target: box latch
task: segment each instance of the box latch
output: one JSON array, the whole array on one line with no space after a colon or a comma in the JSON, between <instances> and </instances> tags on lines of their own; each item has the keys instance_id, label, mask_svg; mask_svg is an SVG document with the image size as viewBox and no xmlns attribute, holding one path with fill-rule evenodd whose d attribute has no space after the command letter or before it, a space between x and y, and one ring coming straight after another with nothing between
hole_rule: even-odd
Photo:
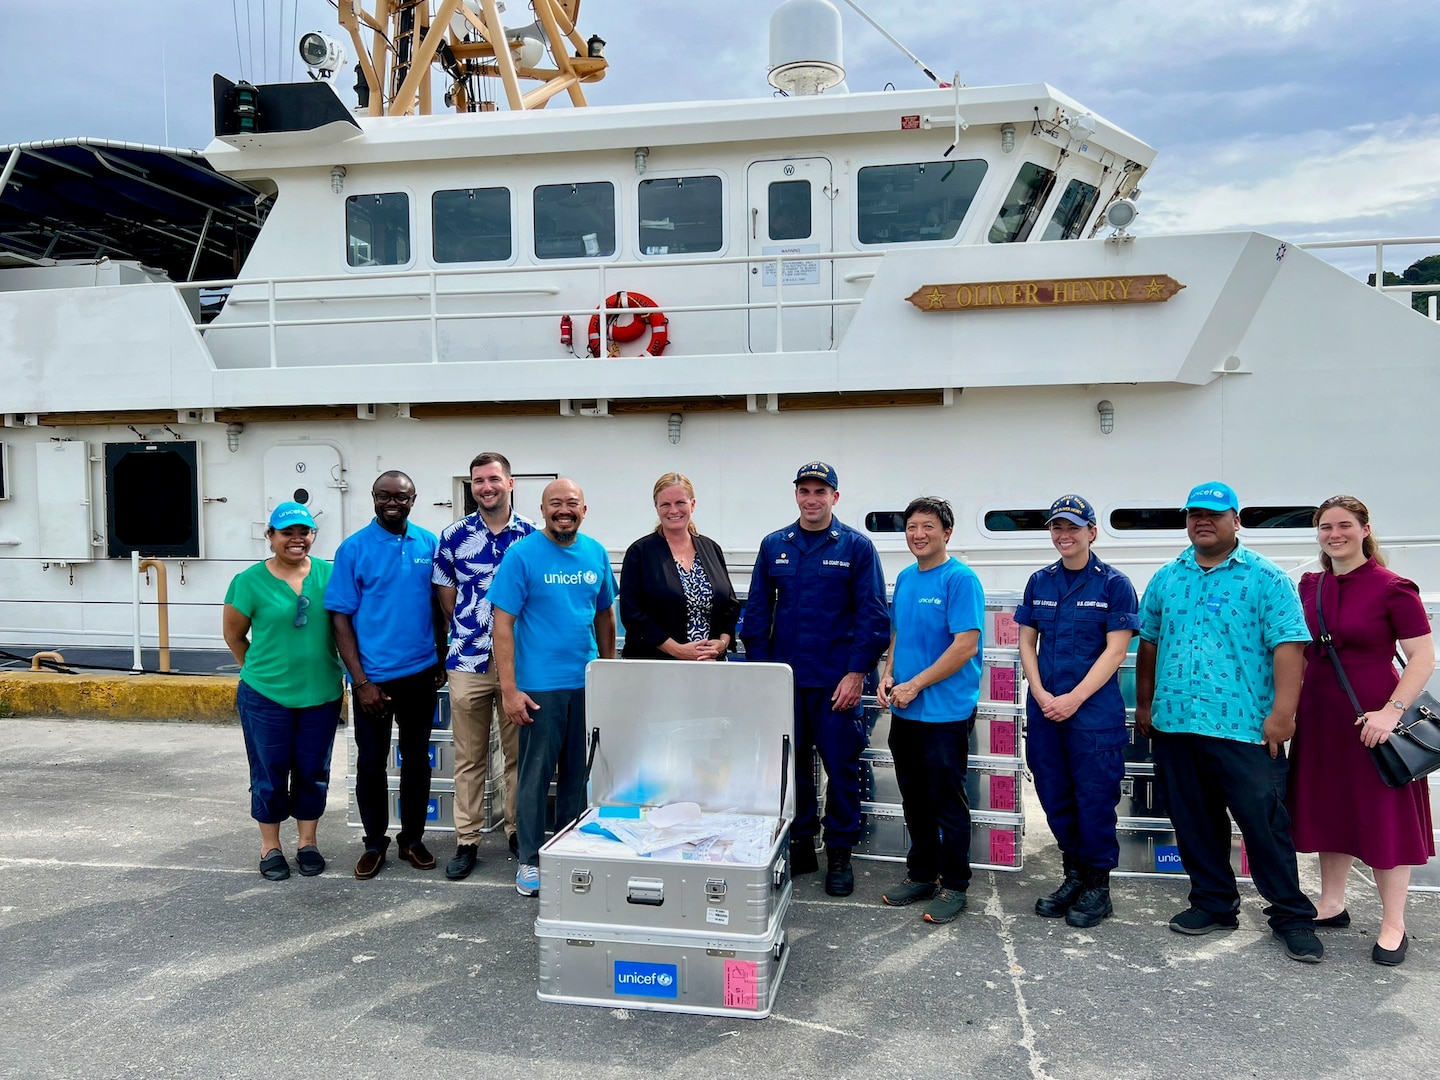
<instances>
[{"instance_id":1,"label":"box latch","mask_svg":"<svg viewBox=\"0 0 1440 1080\"><path fill-rule=\"evenodd\" d=\"M627 903L660 907L664 901L664 883L663 879L645 878L630 878L627 882Z\"/></svg>"},{"instance_id":2,"label":"box latch","mask_svg":"<svg viewBox=\"0 0 1440 1080\"><path fill-rule=\"evenodd\" d=\"M708 904L719 904L723 902L727 894L727 883L725 879L709 878L704 885Z\"/></svg>"},{"instance_id":3,"label":"box latch","mask_svg":"<svg viewBox=\"0 0 1440 1080\"><path fill-rule=\"evenodd\" d=\"M1134 781L1132 777L1127 776L1122 779L1120 787L1120 793L1123 798L1133 798L1134 794Z\"/></svg>"},{"instance_id":4,"label":"box latch","mask_svg":"<svg viewBox=\"0 0 1440 1080\"><path fill-rule=\"evenodd\" d=\"M580 894L589 893L593 879L591 872L586 869L576 869L571 871L570 882L573 892Z\"/></svg>"},{"instance_id":5,"label":"box latch","mask_svg":"<svg viewBox=\"0 0 1440 1080\"><path fill-rule=\"evenodd\" d=\"M783 854L777 859L772 868L772 872L773 888L778 891L784 886L786 880L787 864L787 860Z\"/></svg>"}]
</instances>

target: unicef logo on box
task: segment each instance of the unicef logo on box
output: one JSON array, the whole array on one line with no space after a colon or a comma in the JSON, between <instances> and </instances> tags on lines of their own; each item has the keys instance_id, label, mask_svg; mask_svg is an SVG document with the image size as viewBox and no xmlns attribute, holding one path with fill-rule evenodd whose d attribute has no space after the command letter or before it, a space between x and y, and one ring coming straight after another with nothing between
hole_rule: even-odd
<instances>
[{"instance_id":1,"label":"unicef logo on box","mask_svg":"<svg viewBox=\"0 0 1440 1080\"><path fill-rule=\"evenodd\" d=\"M1180 874L1185 872L1177 846L1155 846L1154 851L1155 872Z\"/></svg>"},{"instance_id":2,"label":"unicef logo on box","mask_svg":"<svg viewBox=\"0 0 1440 1080\"><path fill-rule=\"evenodd\" d=\"M675 999L678 995L677 965L618 961L614 964L614 991L616 995L640 996Z\"/></svg>"}]
</instances>

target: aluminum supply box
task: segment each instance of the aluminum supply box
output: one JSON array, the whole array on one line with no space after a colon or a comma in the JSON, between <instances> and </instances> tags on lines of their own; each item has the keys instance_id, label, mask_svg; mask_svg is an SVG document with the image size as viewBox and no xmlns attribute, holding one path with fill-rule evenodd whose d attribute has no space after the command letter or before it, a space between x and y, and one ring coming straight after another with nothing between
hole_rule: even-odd
<instances>
[{"instance_id":1,"label":"aluminum supply box","mask_svg":"<svg viewBox=\"0 0 1440 1080\"><path fill-rule=\"evenodd\" d=\"M971 811L971 868L1010 871L1021 870L1023 862L1023 820L1022 815ZM901 805L862 802L862 836L853 853L855 858L883 861L905 861L911 844Z\"/></svg>"},{"instance_id":2,"label":"aluminum supply box","mask_svg":"<svg viewBox=\"0 0 1440 1080\"><path fill-rule=\"evenodd\" d=\"M981 702L995 702L1015 705L1023 704L1025 692L1023 671L1019 656L1018 649L993 649L987 648L983 651L979 696Z\"/></svg>"},{"instance_id":3,"label":"aluminum supply box","mask_svg":"<svg viewBox=\"0 0 1440 1080\"><path fill-rule=\"evenodd\" d=\"M454 797L453 784L447 782L443 789L434 781L426 805L426 831L454 832ZM400 821L398 778L391 777L388 782L387 800L389 807L389 825L391 829L398 829ZM355 796L354 777L347 777L347 825L354 828L363 828ZM487 823L494 817L500 801L487 790L484 795L484 816Z\"/></svg>"},{"instance_id":4,"label":"aluminum supply box","mask_svg":"<svg viewBox=\"0 0 1440 1080\"><path fill-rule=\"evenodd\" d=\"M1412 871L1410 890L1420 892L1440 892L1440 855L1430 858L1426 865L1414 867ZM1440 850L1440 828L1434 831L1434 839L1438 850Z\"/></svg>"},{"instance_id":5,"label":"aluminum supply box","mask_svg":"<svg viewBox=\"0 0 1440 1080\"><path fill-rule=\"evenodd\" d=\"M980 701L978 705L969 743L969 754L974 755L1021 760L1021 736L1024 720L1024 707L1020 705ZM891 717L890 711L876 706L865 709L869 748L887 751Z\"/></svg>"},{"instance_id":6,"label":"aluminum supply box","mask_svg":"<svg viewBox=\"0 0 1440 1080\"><path fill-rule=\"evenodd\" d=\"M966 777L967 797L971 811L1019 812L1023 778L1022 765L1017 759L971 756ZM899 804L901 799L893 758L889 751L871 748L863 751L860 765L861 797L864 802Z\"/></svg>"},{"instance_id":7,"label":"aluminum supply box","mask_svg":"<svg viewBox=\"0 0 1440 1080\"><path fill-rule=\"evenodd\" d=\"M1168 810L1157 787L1153 762L1126 762L1126 773L1121 782L1120 797L1117 806L1117 817L1124 818L1168 819Z\"/></svg>"},{"instance_id":8,"label":"aluminum supply box","mask_svg":"<svg viewBox=\"0 0 1440 1080\"><path fill-rule=\"evenodd\" d=\"M1168 819L1120 817L1117 824L1117 837L1120 849L1119 864L1114 873L1121 876L1184 876L1185 872L1173 829ZM1237 826L1232 822L1231 865L1238 879L1249 880L1248 852Z\"/></svg>"},{"instance_id":9,"label":"aluminum supply box","mask_svg":"<svg viewBox=\"0 0 1440 1080\"><path fill-rule=\"evenodd\" d=\"M541 945L538 996L546 1001L763 1018L770 1011L786 959L784 920L790 900L789 830L794 814L793 691L789 666L772 664L687 664L668 661L596 660L587 667L586 702L590 768L587 811L541 847L539 913L534 929ZM644 810L682 802L695 802L704 814L731 814L748 818L751 844L671 846L647 857L594 831L636 821Z\"/></svg>"}]
</instances>

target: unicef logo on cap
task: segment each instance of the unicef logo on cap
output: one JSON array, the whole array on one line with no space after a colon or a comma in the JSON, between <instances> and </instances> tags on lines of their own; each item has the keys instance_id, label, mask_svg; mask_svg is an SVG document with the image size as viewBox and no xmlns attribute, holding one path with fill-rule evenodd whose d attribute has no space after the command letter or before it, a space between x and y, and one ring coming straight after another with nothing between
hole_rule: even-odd
<instances>
[{"instance_id":1,"label":"unicef logo on cap","mask_svg":"<svg viewBox=\"0 0 1440 1080\"><path fill-rule=\"evenodd\" d=\"M584 572L583 577L584 582L588 585L593 585L597 583L599 579L598 574L592 570L588 570Z\"/></svg>"}]
</instances>

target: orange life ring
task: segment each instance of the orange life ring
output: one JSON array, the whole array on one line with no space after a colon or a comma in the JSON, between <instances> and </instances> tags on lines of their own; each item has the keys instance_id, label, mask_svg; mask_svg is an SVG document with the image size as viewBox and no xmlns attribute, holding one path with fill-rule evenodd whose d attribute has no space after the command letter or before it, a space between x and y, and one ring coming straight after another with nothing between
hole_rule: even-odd
<instances>
[{"instance_id":1,"label":"orange life ring","mask_svg":"<svg viewBox=\"0 0 1440 1080\"><path fill-rule=\"evenodd\" d=\"M613 313L606 315L607 337L612 344L610 355L618 355L615 345L640 339L648 328L651 339L644 353L659 357L668 345L668 319L661 310L653 310L646 313L630 316L626 322L621 323L619 314ZM621 291L606 298L603 308L657 308L655 302L643 294ZM600 315L598 311L590 317L588 328L588 356L598 357L600 349Z\"/></svg>"}]
</instances>

